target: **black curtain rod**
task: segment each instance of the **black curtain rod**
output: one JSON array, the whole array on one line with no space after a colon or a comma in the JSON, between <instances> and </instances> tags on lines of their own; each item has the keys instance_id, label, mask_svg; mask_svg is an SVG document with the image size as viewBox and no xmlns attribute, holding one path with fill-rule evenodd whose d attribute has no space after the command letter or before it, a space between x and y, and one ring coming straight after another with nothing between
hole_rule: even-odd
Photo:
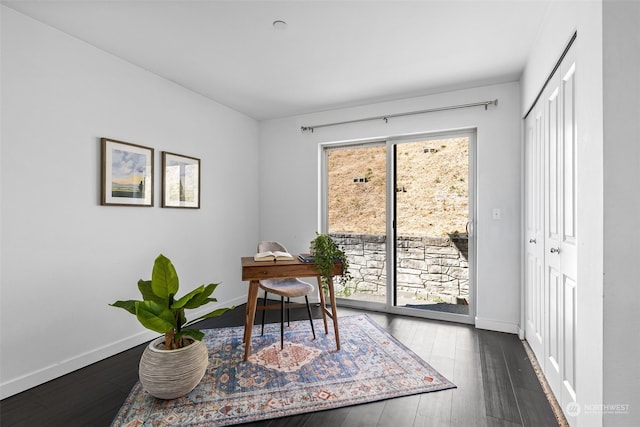
<instances>
[{"instance_id":1,"label":"black curtain rod","mask_svg":"<svg viewBox=\"0 0 640 427\"><path fill-rule=\"evenodd\" d=\"M533 103L523 118L526 119L533 109L550 81L557 70L560 66L564 58L567 54L570 48L576 39L577 35L577 30L571 38L559 59L540 90Z\"/></svg>"},{"instance_id":2,"label":"black curtain rod","mask_svg":"<svg viewBox=\"0 0 640 427\"><path fill-rule=\"evenodd\" d=\"M498 99L490 101L486 101L468 104L449 106L424 110L400 113L371 117L338 122L306 126L301 126L301 132L309 131L314 132L314 129L319 128L367 121L380 120L384 120L385 124L391 118L420 114L442 111L483 106L484 106L486 111L489 105L493 105L497 106L498 102Z\"/></svg>"}]
</instances>

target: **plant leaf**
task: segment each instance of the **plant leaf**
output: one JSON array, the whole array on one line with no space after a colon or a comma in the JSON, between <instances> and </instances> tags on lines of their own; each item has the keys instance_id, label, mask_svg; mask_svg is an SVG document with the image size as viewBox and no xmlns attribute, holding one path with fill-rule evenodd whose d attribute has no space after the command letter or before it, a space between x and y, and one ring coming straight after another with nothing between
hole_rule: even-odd
<instances>
[{"instance_id":1,"label":"plant leaf","mask_svg":"<svg viewBox=\"0 0 640 427\"><path fill-rule=\"evenodd\" d=\"M141 279L138 282L138 288L142 296L143 300L151 301L155 301L168 307L167 299L163 299L163 298L155 294L152 289L152 281L150 280L146 281Z\"/></svg>"},{"instance_id":2,"label":"plant leaf","mask_svg":"<svg viewBox=\"0 0 640 427\"><path fill-rule=\"evenodd\" d=\"M171 306L172 309L183 308L190 300L194 299L198 299L205 289L204 285L203 285L193 290L186 295L174 302Z\"/></svg>"},{"instance_id":3,"label":"plant leaf","mask_svg":"<svg viewBox=\"0 0 640 427\"><path fill-rule=\"evenodd\" d=\"M179 287L179 282L177 273L171 261L163 255L161 253L154 262L154 265L152 273L152 281L151 288L153 293L164 300L169 300L170 296L177 294Z\"/></svg>"},{"instance_id":4,"label":"plant leaf","mask_svg":"<svg viewBox=\"0 0 640 427\"><path fill-rule=\"evenodd\" d=\"M187 336L199 341L204 337L204 333L197 329L185 329L175 335L176 339L176 340L180 338Z\"/></svg>"},{"instance_id":5,"label":"plant leaf","mask_svg":"<svg viewBox=\"0 0 640 427\"><path fill-rule=\"evenodd\" d=\"M215 290L219 284L217 283L213 283L206 286L202 285L204 288L203 292L196 297L198 298L193 298L185 304L185 308L190 309L194 309L199 307L207 303L212 302L217 302L217 298L208 298Z\"/></svg>"},{"instance_id":6,"label":"plant leaf","mask_svg":"<svg viewBox=\"0 0 640 427\"><path fill-rule=\"evenodd\" d=\"M217 299L209 297L214 291L219 284L210 284L206 286L203 285L181 298L172 305L172 308L184 307L186 309L194 309L199 307L207 303L212 302L217 302Z\"/></svg>"},{"instance_id":7,"label":"plant leaf","mask_svg":"<svg viewBox=\"0 0 640 427\"><path fill-rule=\"evenodd\" d=\"M236 307L234 306L227 308L220 308L212 311L208 313L190 321L184 324L184 326L187 326L192 324L200 320L206 319L209 318L217 317L221 315L230 310L232 310Z\"/></svg>"},{"instance_id":8,"label":"plant leaf","mask_svg":"<svg viewBox=\"0 0 640 427\"><path fill-rule=\"evenodd\" d=\"M149 329L159 333L165 333L170 330L175 328L175 319L172 311L154 301L136 301L135 305L136 309L136 316L142 325Z\"/></svg>"},{"instance_id":9,"label":"plant leaf","mask_svg":"<svg viewBox=\"0 0 640 427\"><path fill-rule=\"evenodd\" d=\"M120 300L108 305L110 305L110 306L122 308L134 315L136 315L136 310L135 303L140 301L133 300L129 300L123 301L124 300Z\"/></svg>"}]
</instances>

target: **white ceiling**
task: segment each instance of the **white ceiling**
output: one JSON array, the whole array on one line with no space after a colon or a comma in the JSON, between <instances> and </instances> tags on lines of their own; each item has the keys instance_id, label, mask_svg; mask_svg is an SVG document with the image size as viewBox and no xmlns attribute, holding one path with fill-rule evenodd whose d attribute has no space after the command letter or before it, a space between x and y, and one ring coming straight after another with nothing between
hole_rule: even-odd
<instances>
[{"instance_id":1,"label":"white ceiling","mask_svg":"<svg viewBox=\"0 0 640 427\"><path fill-rule=\"evenodd\" d=\"M345 1L202 0L198 1L84 0L14 1L2 0L3 4L185 87L259 120L357 105L476 86L517 80L523 70L528 53L536 37L551 0ZM271 24L276 20L285 20L289 26L284 30L275 30Z\"/></svg>"}]
</instances>

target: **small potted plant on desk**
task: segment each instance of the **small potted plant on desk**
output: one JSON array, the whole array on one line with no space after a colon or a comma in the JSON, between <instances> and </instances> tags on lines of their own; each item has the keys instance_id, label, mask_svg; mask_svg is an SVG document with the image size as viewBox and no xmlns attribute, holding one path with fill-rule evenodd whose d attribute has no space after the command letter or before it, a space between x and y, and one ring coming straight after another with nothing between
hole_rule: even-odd
<instances>
[{"instance_id":1,"label":"small potted plant on desk","mask_svg":"<svg viewBox=\"0 0 640 427\"><path fill-rule=\"evenodd\" d=\"M342 263L342 274L338 276L338 283L345 287L352 278L349 269L349 262L345 253L328 234L316 233L316 238L311 242L310 249L311 255L314 261L316 270L320 275L323 287L326 291L328 285L328 281L334 276L335 263L338 262Z\"/></svg>"},{"instance_id":2,"label":"small potted plant on desk","mask_svg":"<svg viewBox=\"0 0 640 427\"><path fill-rule=\"evenodd\" d=\"M138 280L138 287L142 296L142 300L117 301L109 305L122 308L135 315L141 324L151 330L165 335L152 341L144 351L139 364L139 377L143 388L152 395L161 399L172 399L185 395L194 389L203 377L208 365L208 350L202 340L204 333L197 329L186 327L200 320L219 316L232 308L219 308L190 321L186 320L185 309L194 309L218 300L210 297L219 284L202 285L179 299L175 299L179 288L179 281L175 268L169 259L161 254L155 259L151 281Z\"/></svg>"}]
</instances>

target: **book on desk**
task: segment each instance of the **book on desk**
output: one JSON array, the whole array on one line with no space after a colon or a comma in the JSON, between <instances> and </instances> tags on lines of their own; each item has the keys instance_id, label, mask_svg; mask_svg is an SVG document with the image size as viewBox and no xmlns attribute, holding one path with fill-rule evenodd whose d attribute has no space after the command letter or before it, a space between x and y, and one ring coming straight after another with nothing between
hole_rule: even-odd
<instances>
[{"instance_id":1,"label":"book on desk","mask_svg":"<svg viewBox=\"0 0 640 427\"><path fill-rule=\"evenodd\" d=\"M282 251L268 251L264 252L259 252L254 255L254 261L267 261L288 260L293 260L294 258L290 253Z\"/></svg>"},{"instance_id":2,"label":"book on desk","mask_svg":"<svg viewBox=\"0 0 640 427\"><path fill-rule=\"evenodd\" d=\"M302 253L298 255L298 259L303 262L307 263L311 263L315 261L313 256L309 253Z\"/></svg>"},{"instance_id":3,"label":"book on desk","mask_svg":"<svg viewBox=\"0 0 640 427\"><path fill-rule=\"evenodd\" d=\"M298 259L302 262L308 263L312 263L315 262L315 258L309 253L302 253L298 255ZM342 263L342 260L338 257L333 259L335 263Z\"/></svg>"}]
</instances>

